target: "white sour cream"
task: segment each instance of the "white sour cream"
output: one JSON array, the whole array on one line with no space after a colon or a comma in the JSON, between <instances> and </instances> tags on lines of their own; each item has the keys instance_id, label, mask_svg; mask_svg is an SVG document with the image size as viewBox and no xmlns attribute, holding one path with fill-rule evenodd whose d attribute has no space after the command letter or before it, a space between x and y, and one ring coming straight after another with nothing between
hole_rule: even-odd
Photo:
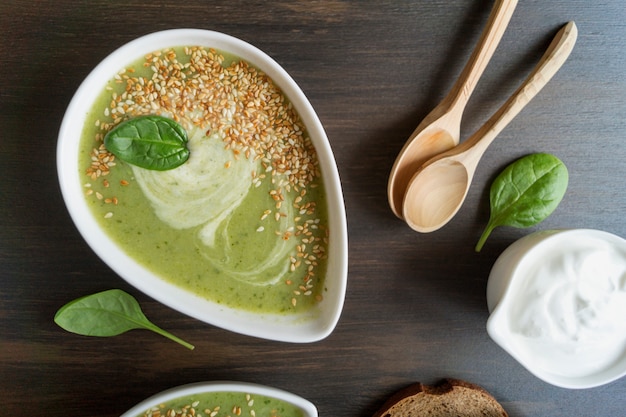
<instances>
[{"instance_id":1,"label":"white sour cream","mask_svg":"<svg viewBox=\"0 0 626 417\"><path fill-rule=\"evenodd\" d=\"M547 372L567 377L578 377L600 372L611 366L626 354L626 249L600 238L587 236L583 239L561 239L542 246L540 256L524 267L518 282L512 284L508 318L511 343L524 359Z\"/></svg>"}]
</instances>

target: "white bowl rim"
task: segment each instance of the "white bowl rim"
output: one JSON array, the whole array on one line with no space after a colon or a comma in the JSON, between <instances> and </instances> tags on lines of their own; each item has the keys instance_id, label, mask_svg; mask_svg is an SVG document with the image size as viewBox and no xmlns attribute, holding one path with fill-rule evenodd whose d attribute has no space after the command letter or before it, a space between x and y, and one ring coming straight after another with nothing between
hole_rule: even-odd
<instances>
[{"instance_id":1,"label":"white bowl rim","mask_svg":"<svg viewBox=\"0 0 626 417\"><path fill-rule=\"evenodd\" d=\"M330 335L336 326L342 312L347 284L348 252L346 213L339 175L332 150L323 127L311 104L295 81L277 62L255 46L232 36L210 30L182 28L165 30L144 35L119 47L98 64L82 82L69 104L60 128L57 147L57 170L62 195L71 218L85 241L106 264L132 286L170 308L209 324L238 333L260 338L295 343L305 343L318 341ZM102 90L106 81L110 79L122 68L149 53L166 47L199 45L229 52L253 64L269 75L294 105L307 129L317 152L325 184L330 230L328 268L324 286L328 289L321 302L305 315L286 315L250 313L220 305L194 295L158 278L119 249L99 227L82 194L83 181L78 172L77 161L77 149L87 111L91 108L94 99ZM201 314L208 308L210 314Z\"/></svg>"},{"instance_id":2,"label":"white bowl rim","mask_svg":"<svg viewBox=\"0 0 626 417\"><path fill-rule=\"evenodd\" d=\"M539 369L522 358L510 343L502 337L497 328L504 315L502 307L511 296L511 284L517 274L517 266L523 263L525 259L542 250L543 246L553 244L554 239L572 239L579 235L590 235L601 239L608 240L625 245L626 240L615 234L601 230L588 228L566 228L562 229L543 230L534 232L521 238L506 248L499 258L506 255L507 251L516 251L524 243L537 238L537 242L527 249L522 251L515 264L516 271L512 273L501 298L497 303L490 314L486 326L489 336L503 349L533 375L547 383L561 388L572 389L588 389L608 384L626 376L626 352L622 354L622 359L617 361L624 369L610 368L588 375L576 377L563 376ZM498 259L492 270L496 269Z\"/></svg>"},{"instance_id":3,"label":"white bowl rim","mask_svg":"<svg viewBox=\"0 0 626 417\"><path fill-rule=\"evenodd\" d=\"M258 384L246 382L226 381L211 381L207 382L200 382L183 385L166 390L152 396L142 401L121 415L121 417L136 417L140 415L150 408L165 402L192 395L216 392L232 392L245 393L274 398L289 403L298 407L304 412L304 417L318 417L318 412L314 404L308 400L290 392L280 389Z\"/></svg>"}]
</instances>

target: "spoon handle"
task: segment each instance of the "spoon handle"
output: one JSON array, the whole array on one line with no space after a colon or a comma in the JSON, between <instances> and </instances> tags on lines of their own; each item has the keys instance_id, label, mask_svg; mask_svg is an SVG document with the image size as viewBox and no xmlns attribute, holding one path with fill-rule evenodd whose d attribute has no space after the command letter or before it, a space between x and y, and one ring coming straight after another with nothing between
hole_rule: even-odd
<instances>
[{"instance_id":1,"label":"spoon handle","mask_svg":"<svg viewBox=\"0 0 626 417\"><path fill-rule=\"evenodd\" d=\"M506 29L516 7L518 2L517 0L497 0L494 5L482 34L478 43L456 82L442 103L447 107L445 111L451 110L460 118L465 107L481 76L494 53Z\"/></svg>"},{"instance_id":2,"label":"spoon handle","mask_svg":"<svg viewBox=\"0 0 626 417\"><path fill-rule=\"evenodd\" d=\"M577 27L573 21L563 26L558 32L535 68L525 81L494 115L475 133L458 147L456 154L464 152L467 159L466 163L467 167L471 165L475 166L482 155L495 138L550 80L567 60L576 42L577 34Z\"/></svg>"}]
</instances>

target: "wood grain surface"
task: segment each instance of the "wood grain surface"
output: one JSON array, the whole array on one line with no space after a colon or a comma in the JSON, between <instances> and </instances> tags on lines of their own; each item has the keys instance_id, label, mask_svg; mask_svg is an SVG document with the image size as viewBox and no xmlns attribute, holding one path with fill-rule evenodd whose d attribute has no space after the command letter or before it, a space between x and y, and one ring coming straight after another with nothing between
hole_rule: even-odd
<instances>
[{"instance_id":1,"label":"wood grain surface","mask_svg":"<svg viewBox=\"0 0 626 417\"><path fill-rule=\"evenodd\" d=\"M451 87L478 39L492 5L490 1L446 0L423 1L393 0L225 1L3 0L0 5L0 412L1 416L117 416L141 400L164 389L191 382L227 379L254 382L289 390L314 402L321 416L371 416L390 394L414 381L433 383L444 377L465 379L487 388L513 416L626 416L626 378L591 390L569 390L553 387L535 378L494 343L486 333L486 281L493 262L509 244L532 231L553 228L597 228L625 237L626 117L626 8L621 0L521 0L502 41L470 101L463 123L462 138L467 138L505 101L531 70L558 29L567 21L576 20L580 38L569 60L549 84L492 144L481 162L465 204L453 221L435 234L416 234L390 212L386 197L387 175L405 139ZM99 61L124 43L153 31L183 27L210 29L236 36L257 46L278 61L299 84L315 108L327 132L342 179L349 230L349 281L344 311L336 330L324 341L301 345L266 341L231 333L181 315L137 292L101 262L78 234L62 201L56 175L55 156L57 133L66 107L81 81ZM570 172L570 188L558 209L544 223L527 230L497 228L479 255L472 250L488 218L488 186L502 168L525 154L548 151L564 161ZM87 338L66 333L52 322L56 309L73 298L109 288L123 288L138 298L147 316L162 327L197 345L193 352L149 332L135 331L113 338Z\"/></svg>"}]
</instances>

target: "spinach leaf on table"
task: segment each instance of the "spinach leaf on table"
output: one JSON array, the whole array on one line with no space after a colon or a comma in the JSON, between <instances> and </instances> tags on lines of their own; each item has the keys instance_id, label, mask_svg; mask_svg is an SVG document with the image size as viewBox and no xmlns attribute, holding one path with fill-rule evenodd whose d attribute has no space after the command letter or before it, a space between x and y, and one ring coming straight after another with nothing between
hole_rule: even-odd
<instances>
[{"instance_id":1,"label":"spinach leaf on table","mask_svg":"<svg viewBox=\"0 0 626 417\"><path fill-rule=\"evenodd\" d=\"M475 248L477 252L481 250L486 240L495 227L502 226L510 226L518 228L526 228L539 223L548 217L556 208L562 199L568 186L568 172L563 162L553 155L542 153L536 153L524 157L516 161L504 169L495 179L490 190L490 204L491 212L489 221Z\"/></svg>"},{"instance_id":2,"label":"spinach leaf on table","mask_svg":"<svg viewBox=\"0 0 626 417\"><path fill-rule=\"evenodd\" d=\"M81 335L105 337L118 335L133 329L146 329L152 331L193 350L194 346L156 326L148 320L142 311L136 299L129 294L119 289L113 289L82 297L70 302L59 309L54 318L55 323L67 331Z\"/></svg>"},{"instance_id":3,"label":"spinach leaf on table","mask_svg":"<svg viewBox=\"0 0 626 417\"><path fill-rule=\"evenodd\" d=\"M142 168L161 171L172 169L182 165L189 157L189 150L186 145L188 141L187 133L182 126L173 120L165 117L152 115L129 119L119 124L105 135L104 144L108 151L124 161Z\"/></svg>"}]
</instances>

